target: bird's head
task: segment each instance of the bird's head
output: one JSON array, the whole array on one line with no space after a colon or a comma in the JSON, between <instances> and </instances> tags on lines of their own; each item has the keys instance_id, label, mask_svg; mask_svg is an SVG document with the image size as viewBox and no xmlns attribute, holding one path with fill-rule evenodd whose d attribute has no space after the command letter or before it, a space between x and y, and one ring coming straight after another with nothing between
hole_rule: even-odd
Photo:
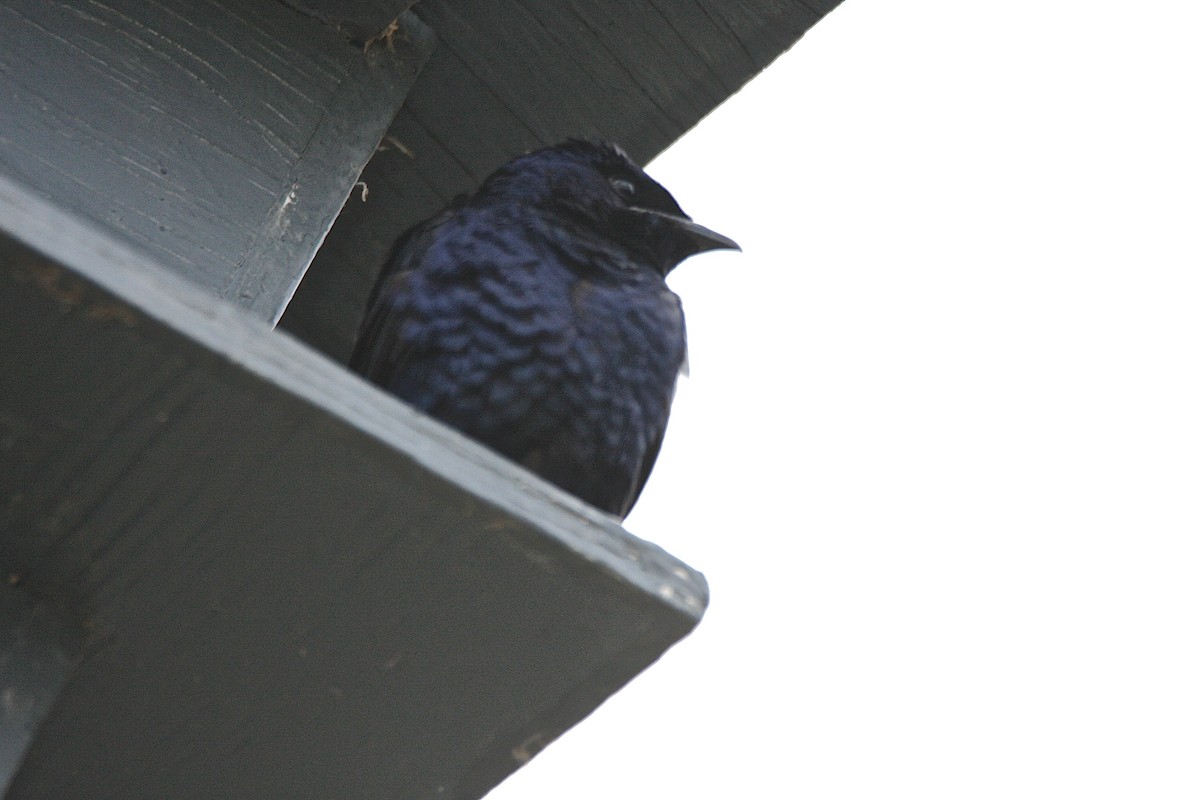
<instances>
[{"instance_id":1,"label":"bird's head","mask_svg":"<svg viewBox=\"0 0 1200 800\"><path fill-rule=\"evenodd\" d=\"M588 228L647 259L664 275L689 256L716 249L740 249L736 242L693 221L685 214L670 193L635 164L623 150L610 143L573 139L554 146L531 152L508 163L489 178L480 192L501 192L518 202L526 202Z\"/></svg>"}]
</instances>

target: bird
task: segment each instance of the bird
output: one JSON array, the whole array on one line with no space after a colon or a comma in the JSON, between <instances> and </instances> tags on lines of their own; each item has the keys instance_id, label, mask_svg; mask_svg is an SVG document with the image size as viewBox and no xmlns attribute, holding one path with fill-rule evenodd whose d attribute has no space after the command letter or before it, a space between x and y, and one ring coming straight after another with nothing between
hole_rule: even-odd
<instances>
[{"instance_id":1,"label":"bird","mask_svg":"<svg viewBox=\"0 0 1200 800\"><path fill-rule=\"evenodd\" d=\"M639 497L660 451L679 375L687 360L685 321L680 298L666 285L666 276L687 257L717 249L741 250L735 241L693 221L670 194L615 144L601 140L572 139L516 157L488 176L472 194L459 196L442 211L401 234L371 293L350 361L351 369L408 404L454 428L586 502L623 520Z\"/></svg>"}]
</instances>

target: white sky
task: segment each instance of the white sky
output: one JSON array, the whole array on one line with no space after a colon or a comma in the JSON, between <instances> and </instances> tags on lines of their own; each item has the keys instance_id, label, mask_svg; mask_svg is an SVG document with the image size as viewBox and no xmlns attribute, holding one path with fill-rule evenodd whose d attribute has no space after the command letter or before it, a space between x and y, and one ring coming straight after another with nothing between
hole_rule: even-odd
<instances>
[{"instance_id":1,"label":"white sky","mask_svg":"<svg viewBox=\"0 0 1200 800\"><path fill-rule=\"evenodd\" d=\"M681 385L666 449L628 528L707 573L714 600L697 632L490 795L489 800L620 800L784 798L1200 798L1200 17L1200 7L1187 2L1008 2L848 0L785 56L649 167L697 220L741 241L745 254L710 254L687 263L671 278L689 313L692 377Z\"/></svg>"}]
</instances>

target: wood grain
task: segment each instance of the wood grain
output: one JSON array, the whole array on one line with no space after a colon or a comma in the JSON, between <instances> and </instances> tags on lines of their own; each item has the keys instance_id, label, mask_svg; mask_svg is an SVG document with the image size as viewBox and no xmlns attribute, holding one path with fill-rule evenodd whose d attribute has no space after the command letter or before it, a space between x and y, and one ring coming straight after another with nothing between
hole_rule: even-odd
<instances>
[{"instance_id":1,"label":"wood grain","mask_svg":"<svg viewBox=\"0 0 1200 800\"><path fill-rule=\"evenodd\" d=\"M362 51L334 27L271 0L232 2L165 0L149 4L133 0L1 0L0 5L0 94L6 101L0 127L0 171L76 213L106 227L165 266L272 321L279 316L411 84L433 41L414 18L406 18L410 34L395 46Z\"/></svg>"}]
</instances>

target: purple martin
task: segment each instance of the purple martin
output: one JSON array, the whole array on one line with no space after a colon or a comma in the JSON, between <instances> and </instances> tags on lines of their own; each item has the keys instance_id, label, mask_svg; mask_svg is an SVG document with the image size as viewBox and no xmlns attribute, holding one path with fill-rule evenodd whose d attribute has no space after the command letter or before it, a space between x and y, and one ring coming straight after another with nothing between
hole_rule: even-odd
<instances>
[{"instance_id":1,"label":"purple martin","mask_svg":"<svg viewBox=\"0 0 1200 800\"><path fill-rule=\"evenodd\" d=\"M686 358L685 324L680 298L665 285L668 273L687 257L714 249L739 249L734 241L692 221L671 195L612 143L571 140L512 159L489 177L472 193L402 235L372 294L350 363L351 368L411 405L453 427L594 506L623 518L634 505L658 456L678 376Z\"/></svg>"}]
</instances>

